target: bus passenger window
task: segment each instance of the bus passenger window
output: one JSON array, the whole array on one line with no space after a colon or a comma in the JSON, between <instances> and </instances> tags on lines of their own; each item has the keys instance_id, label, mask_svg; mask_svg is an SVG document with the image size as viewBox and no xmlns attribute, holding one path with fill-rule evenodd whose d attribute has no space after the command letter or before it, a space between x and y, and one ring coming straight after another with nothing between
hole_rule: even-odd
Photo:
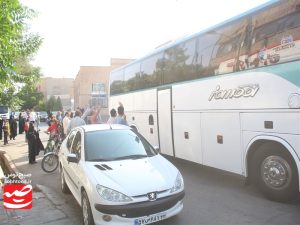
<instances>
[{"instance_id":1,"label":"bus passenger window","mask_svg":"<svg viewBox=\"0 0 300 225\"><path fill-rule=\"evenodd\" d=\"M163 70L162 55L161 53L150 57L146 59L141 62L141 69L140 76L137 80L137 89L143 89L157 86L161 84L161 75Z\"/></svg>"},{"instance_id":2,"label":"bus passenger window","mask_svg":"<svg viewBox=\"0 0 300 225\"><path fill-rule=\"evenodd\" d=\"M245 35L248 25L248 19L243 19L213 31L207 33L211 35L211 36L215 35L214 39L217 39L216 43L214 47L210 63L210 65L214 71L214 75L229 73L233 72L240 69L239 62L244 62L247 57L248 52L242 51L243 43L245 39L246 33Z\"/></svg>"},{"instance_id":3,"label":"bus passenger window","mask_svg":"<svg viewBox=\"0 0 300 225\"><path fill-rule=\"evenodd\" d=\"M137 84L136 86L137 80L140 76L140 63L135 63L135 64L127 66L124 71L124 92L133 91L137 89Z\"/></svg>"},{"instance_id":4,"label":"bus passenger window","mask_svg":"<svg viewBox=\"0 0 300 225\"><path fill-rule=\"evenodd\" d=\"M166 84L188 80L191 80L197 78L196 63L196 38L189 40L182 43L166 50L164 54L164 70L163 83Z\"/></svg>"},{"instance_id":5,"label":"bus passenger window","mask_svg":"<svg viewBox=\"0 0 300 225\"><path fill-rule=\"evenodd\" d=\"M253 36L251 50L251 55L249 55L249 60L251 68L276 64L300 59L299 36L300 38L300 14L298 8L298 1L290 1L290 4L280 4L275 6L270 10L263 11L253 17ZM265 20L266 17L270 18L269 20Z\"/></svg>"},{"instance_id":6,"label":"bus passenger window","mask_svg":"<svg viewBox=\"0 0 300 225\"><path fill-rule=\"evenodd\" d=\"M115 94L119 94L124 92L124 72L121 68L121 70L116 71L111 74L110 89L110 93L111 95Z\"/></svg>"}]
</instances>

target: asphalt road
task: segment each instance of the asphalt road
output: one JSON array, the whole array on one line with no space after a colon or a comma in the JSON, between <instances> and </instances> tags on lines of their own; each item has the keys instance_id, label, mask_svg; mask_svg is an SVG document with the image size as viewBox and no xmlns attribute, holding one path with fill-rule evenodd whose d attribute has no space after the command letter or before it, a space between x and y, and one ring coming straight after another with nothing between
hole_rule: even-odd
<instances>
[{"instance_id":1,"label":"asphalt road","mask_svg":"<svg viewBox=\"0 0 300 225\"><path fill-rule=\"evenodd\" d=\"M241 178L225 173L181 160L168 159L173 162L182 173L185 183L185 190L184 209L180 214L167 220L155 223L157 225L219 225L258 225L262 224L267 225L291 225L300 224L300 198L295 199L292 203L279 203L268 200L252 185L246 186ZM51 174L47 174L41 170L40 164L41 156L36 164L30 166L26 164L19 166L21 171L26 171L32 173L33 180L33 184L41 184L48 187L54 194L59 199L63 202L59 207L70 217L74 220L74 224L81 224L81 213L80 208L71 194L63 194L60 190L60 185L59 172L57 171ZM46 140L46 136L42 135L42 139Z\"/></svg>"}]
</instances>

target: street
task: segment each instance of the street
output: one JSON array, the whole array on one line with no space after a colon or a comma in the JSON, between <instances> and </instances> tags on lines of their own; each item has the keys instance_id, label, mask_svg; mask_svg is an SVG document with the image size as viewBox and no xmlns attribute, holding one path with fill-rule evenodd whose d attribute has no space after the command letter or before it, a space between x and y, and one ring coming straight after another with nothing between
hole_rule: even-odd
<instances>
[{"instance_id":1,"label":"street","mask_svg":"<svg viewBox=\"0 0 300 225\"><path fill-rule=\"evenodd\" d=\"M277 224L293 225L299 223L300 219L300 198L296 199L290 203L279 203L268 200L252 185L245 186L244 180L231 174L225 173L181 160L168 159L173 162L182 173L185 183L185 190L184 209L179 215L164 221L156 223L158 225L185 225L210 224L214 225L251 224L255 225L262 224L270 225ZM8 146L4 146L1 142L1 148L6 151L17 167L19 171L25 174L32 173L32 185L42 185L48 193L55 205L68 217L76 224L82 224L81 213L81 209L71 194L63 194L60 189L60 179L58 170L51 174L44 173L41 168L41 161L43 153L42 151L37 159L38 163L33 165L28 164L27 151L27 144L23 135L18 135L16 141L10 141ZM41 129L40 136L45 146L48 136L42 132L47 127L44 123L40 128Z\"/></svg>"}]
</instances>

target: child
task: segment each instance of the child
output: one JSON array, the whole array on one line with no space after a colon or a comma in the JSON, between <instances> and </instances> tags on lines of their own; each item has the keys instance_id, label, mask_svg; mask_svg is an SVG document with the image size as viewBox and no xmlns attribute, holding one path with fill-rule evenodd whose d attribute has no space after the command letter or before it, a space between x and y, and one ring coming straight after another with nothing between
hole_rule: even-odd
<instances>
[{"instance_id":1,"label":"child","mask_svg":"<svg viewBox=\"0 0 300 225\"><path fill-rule=\"evenodd\" d=\"M10 129L8 121L5 119L4 120L3 125L4 139L4 145L7 145L8 143L8 137L10 134Z\"/></svg>"}]
</instances>

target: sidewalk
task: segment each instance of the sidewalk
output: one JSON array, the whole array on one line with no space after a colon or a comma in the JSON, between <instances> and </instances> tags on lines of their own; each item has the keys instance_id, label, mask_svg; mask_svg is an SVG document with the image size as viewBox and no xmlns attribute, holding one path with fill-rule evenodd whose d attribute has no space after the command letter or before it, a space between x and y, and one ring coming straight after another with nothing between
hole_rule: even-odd
<instances>
[{"instance_id":1,"label":"sidewalk","mask_svg":"<svg viewBox=\"0 0 300 225\"><path fill-rule=\"evenodd\" d=\"M33 190L33 194L32 209L26 210L6 210L3 206L3 197L2 188L0 188L0 225L36 225L40 224L59 225L80 224L81 221L74 222L71 215L67 215L63 210L65 202L59 198L55 192L48 187L38 184L32 180ZM28 165L28 149L24 134L16 136L16 140L11 140L8 145L4 146L2 139L0 145L0 150L7 152L6 157L10 163L13 162L12 165L15 165L14 172L19 172L25 174L32 170L41 173L40 163L33 165ZM44 144L47 139L46 133L40 132L41 139ZM39 161L41 160L43 153L40 153L40 156L36 159ZM35 172L33 172L31 180L35 178Z\"/></svg>"}]
</instances>

